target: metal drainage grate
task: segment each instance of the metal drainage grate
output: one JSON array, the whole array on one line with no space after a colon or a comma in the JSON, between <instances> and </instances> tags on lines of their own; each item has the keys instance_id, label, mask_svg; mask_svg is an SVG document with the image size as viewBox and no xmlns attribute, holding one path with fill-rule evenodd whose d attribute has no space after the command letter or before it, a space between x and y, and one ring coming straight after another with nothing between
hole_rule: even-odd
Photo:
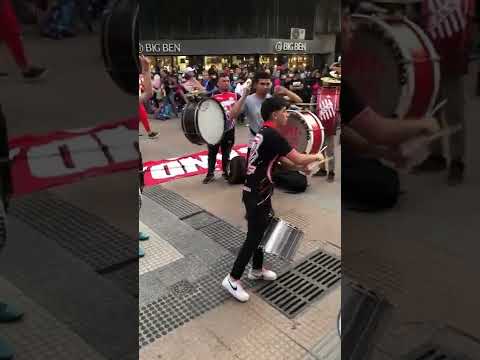
<instances>
[{"instance_id":1,"label":"metal drainage grate","mask_svg":"<svg viewBox=\"0 0 480 360\"><path fill-rule=\"evenodd\" d=\"M439 345L433 344L425 344L401 359L408 360L471 360L471 358L467 357L463 354L455 353L453 351L446 349Z\"/></svg>"},{"instance_id":2,"label":"metal drainage grate","mask_svg":"<svg viewBox=\"0 0 480 360\"><path fill-rule=\"evenodd\" d=\"M76 256L92 266L97 272L104 272L113 266L137 260L138 256L138 240L131 237L94 215L83 210L71 204L48 192L44 192L16 199L11 203L10 214L27 224L40 233L53 240Z\"/></svg>"},{"instance_id":3,"label":"metal drainage grate","mask_svg":"<svg viewBox=\"0 0 480 360\"><path fill-rule=\"evenodd\" d=\"M189 225L193 228L197 230L212 224L219 221L220 219L215 216L208 213L204 211L204 212L199 213L189 217L183 219L183 221Z\"/></svg>"},{"instance_id":4,"label":"metal drainage grate","mask_svg":"<svg viewBox=\"0 0 480 360\"><path fill-rule=\"evenodd\" d=\"M311 304L322 296L337 283L341 278L341 260L333 256L322 251L317 251L292 269L281 275L276 281L265 286L259 289L258 294L266 301L282 313L289 318L293 318L306 309Z\"/></svg>"},{"instance_id":5,"label":"metal drainage grate","mask_svg":"<svg viewBox=\"0 0 480 360\"><path fill-rule=\"evenodd\" d=\"M219 221L204 227L199 230L211 239L224 247L234 253L239 247L243 245L247 234L230 224L220 219Z\"/></svg>"},{"instance_id":6,"label":"metal drainage grate","mask_svg":"<svg viewBox=\"0 0 480 360\"><path fill-rule=\"evenodd\" d=\"M143 195L144 195L157 203L181 219L194 215L203 211L204 210L192 203L176 193L166 189L160 186L155 186L144 189Z\"/></svg>"}]
</instances>

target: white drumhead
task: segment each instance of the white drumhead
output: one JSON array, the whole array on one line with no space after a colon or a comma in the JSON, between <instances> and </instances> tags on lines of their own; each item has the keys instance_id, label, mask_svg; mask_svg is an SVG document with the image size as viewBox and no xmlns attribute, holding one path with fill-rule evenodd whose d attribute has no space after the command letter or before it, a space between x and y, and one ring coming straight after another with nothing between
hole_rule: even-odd
<instances>
[{"instance_id":1,"label":"white drumhead","mask_svg":"<svg viewBox=\"0 0 480 360\"><path fill-rule=\"evenodd\" d=\"M225 128L225 119L224 110L218 102L212 99L207 99L199 104L196 113L196 118L198 129L200 134L207 144L211 144L214 145L219 143L222 139Z\"/></svg>"}]
</instances>

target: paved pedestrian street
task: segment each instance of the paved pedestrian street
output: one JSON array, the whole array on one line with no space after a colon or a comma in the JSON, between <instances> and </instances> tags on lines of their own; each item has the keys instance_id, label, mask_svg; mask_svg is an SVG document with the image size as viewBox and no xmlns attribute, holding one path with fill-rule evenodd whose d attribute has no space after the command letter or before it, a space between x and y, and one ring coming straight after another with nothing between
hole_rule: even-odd
<instances>
[{"instance_id":1,"label":"paved pedestrian street","mask_svg":"<svg viewBox=\"0 0 480 360\"><path fill-rule=\"evenodd\" d=\"M303 230L305 237L292 264L267 254L266 265L281 275L276 282L283 283L282 273L289 287L263 291L270 284L241 279L252 295L248 303L239 303L226 292L221 285L222 280L231 269L237 253L246 236L245 210L241 200L241 185L229 185L217 172L215 181L206 185L201 183L204 174L145 188L140 215L140 230L149 233L151 239L140 243L146 254L140 261L139 294L140 316L139 342L140 359L340 359L340 340L337 329L337 317L340 305L340 177L333 183L327 183L324 178L310 178L310 186L306 193L292 195L277 190L273 198L273 206L278 216ZM155 141L141 135L141 146L144 162L169 158L203 150L203 147L187 143L180 129L180 119L164 121L151 120L152 127L161 134ZM310 295L316 295L292 316L282 310L282 302L295 305L304 304L299 300L288 300L288 291L307 289L305 299ZM246 143L247 128L237 125L236 144ZM320 289L321 282L330 276L334 283L328 288ZM269 291L278 293L277 300L267 297ZM302 271L310 276L299 276Z\"/></svg>"}]
</instances>

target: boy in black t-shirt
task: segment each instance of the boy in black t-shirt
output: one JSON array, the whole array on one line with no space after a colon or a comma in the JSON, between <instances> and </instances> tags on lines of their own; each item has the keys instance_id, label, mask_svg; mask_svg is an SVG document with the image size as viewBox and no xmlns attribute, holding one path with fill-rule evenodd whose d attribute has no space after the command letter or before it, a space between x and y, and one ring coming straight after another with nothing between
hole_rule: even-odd
<instances>
[{"instance_id":1,"label":"boy in black t-shirt","mask_svg":"<svg viewBox=\"0 0 480 360\"><path fill-rule=\"evenodd\" d=\"M260 246L263 235L270 221L272 209L271 200L274 187L271 178L272 166L279 160L288 167L306 171L305 167L315 161L323 160L322 154L310 155L302 154L293 149L276 129L285 126L287 122L287 110L288 103L283 98L275 96L264 101L261 108L261 114L264 121L264 125L254 138L248 159L246 180L243 190L243 201L247 212L248 230L246 240L239 253L232 270L222 282L222 286L241 302L249 300L249 295L243 288L239 280L243 273L247 264L253 256L252 270L248 274L249 279L262 279L271 281L276 279L276 275L273 271L263 268L263 250Z\"/></svg>"}]
</instances>

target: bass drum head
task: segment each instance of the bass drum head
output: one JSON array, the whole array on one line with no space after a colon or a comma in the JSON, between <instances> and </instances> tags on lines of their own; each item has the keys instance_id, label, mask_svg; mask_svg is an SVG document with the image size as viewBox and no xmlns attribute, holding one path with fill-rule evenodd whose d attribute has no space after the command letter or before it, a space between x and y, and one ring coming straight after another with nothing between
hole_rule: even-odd
<instances>
[{"instance_id":1,"label":"bass drum head","mask_svg":"<svg viewBox=\"0 0 480 360\"><path fill-rule=\"evenodd\" d=\"M204 99L198 103L196 111L196 121L197 129L200 135L207 144L214 145L218 144L221 140L225 131L225 114L223 108L220 103L213 99Z\"/></svg>"},{"instance_id":2,"label":"bass drum head","mask_svg":"<svg viewBox=\"0 0 480 360\"><path fill-rule=\"evenodd\" d=\"M138 58L139 52L138 48L139 38L138 22L139 8L139 2L130 0L115 0L109 7L105 14L102 22L101 39L101 45L102 55L107 71L112 79L121 89L130 94L138 96L138 76L140 69Z\"/></svg>"},{"instance_id":3,"label":"bass drum head","mask_svg":"<svg viewBox=\"0 0 480 360\"><path fill-rule=\"evenodd\" d=\"M392 117L396 115L399 102L402 96L402 87L406 80L401 63L402 57L394 39L385 32L385 28L390 26L382 22L383 26L379 25L376 21L366 17L358 17L352 16L353 30L348 51L342 58L344 62L344 79L348 79L348 83L362 100L378 113L387 117Z\"/></svg>"}]
</instances>

